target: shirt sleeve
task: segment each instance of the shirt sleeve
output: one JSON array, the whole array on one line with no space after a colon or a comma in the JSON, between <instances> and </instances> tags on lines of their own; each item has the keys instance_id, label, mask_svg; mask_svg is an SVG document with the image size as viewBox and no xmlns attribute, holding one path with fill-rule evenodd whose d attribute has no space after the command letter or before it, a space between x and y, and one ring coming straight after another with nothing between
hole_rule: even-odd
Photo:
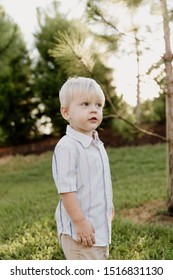
<instances>
[{"instance_id":1,"label":"shirt sleeve","mask_svg":"<svg viewBox=\"0 0 173 280\"><path fill-rule=\"evenodd\" d=\"M76 162L74 153L70 147L65 146L61 145L57 145L54 152L52 162L52 171L54 180L59 194L61 193L72 192L76 191Z\"/></svg>"}]
</instances>

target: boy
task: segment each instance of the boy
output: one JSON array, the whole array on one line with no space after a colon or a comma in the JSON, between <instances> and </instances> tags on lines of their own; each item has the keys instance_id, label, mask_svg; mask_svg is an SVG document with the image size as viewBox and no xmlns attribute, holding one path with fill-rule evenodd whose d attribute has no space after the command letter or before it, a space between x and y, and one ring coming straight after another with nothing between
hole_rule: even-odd
<instances>
[{"instance_id":1,"label":"boy","mask_svg":"<svg viewBox=\"0 0 173 280\"><path fill-rule=\"evenodd\" d=\"M106 259L108 256L108 250L111 239L111 222L113 218L112 189L109 164L108 158L102 142L99 139L98 134L95 129L101 124L103 116L102 114L105 98L103 93L100 87L93 79L81 77L77 77L68 79L61 89L59 94L62 116L69 124L66 131L66 135L60 139L55 148L52 163L53 176L60 198L56 212L56 218L59 240L66 258L70 260L80 259L83 260L94 260Z\"/></svg>"}]
</instances>

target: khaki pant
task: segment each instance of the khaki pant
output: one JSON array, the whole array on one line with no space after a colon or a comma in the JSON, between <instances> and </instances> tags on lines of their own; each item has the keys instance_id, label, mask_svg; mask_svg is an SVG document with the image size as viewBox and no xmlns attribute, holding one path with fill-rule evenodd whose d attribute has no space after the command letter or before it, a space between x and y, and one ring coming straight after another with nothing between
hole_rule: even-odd
<instances>
[{"instance_id":1,"label":"khaki pant","mask_svg":"<svg viewBox=\"0 0 173 280\"><path fill-rule=\"evenodd\" d=\"M108 257L109 251L109 247L107 246L96 246L88 247L81 244L77 242L68 235L64 234L62 234L61 237L61 243L64 254L67 260L106 260Z\"/></svg>"}]
</instances>

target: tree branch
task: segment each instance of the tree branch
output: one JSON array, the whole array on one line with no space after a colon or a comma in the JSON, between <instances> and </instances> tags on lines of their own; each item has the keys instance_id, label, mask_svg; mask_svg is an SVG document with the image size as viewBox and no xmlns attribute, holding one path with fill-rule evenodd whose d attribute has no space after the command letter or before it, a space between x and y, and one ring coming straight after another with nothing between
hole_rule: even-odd
<instances>
[{"instance_id":1,"label":"tree branch","mask_svg":"<svg viewBox=\"0 0 173 280\"><path fill-rule=\"evenodd\" d=\"M165 142L167 142L167 139L165 137L153 132L149 131L146 130L140 127L134 123L131 122L127 119L118 114L112 114L104 116L104 119L111 118L117 118L122 120L132 127L144 134L158 138L164 141Z\"/></svg>"},{"instance_id":2,"label":"tree branch","mask_svg":"<svg viewBox=\"0 0 173 280\"><path fill-rule=\"evenodd\" d=\"M144 134L150 135L151 136L156 137L166 142L167 142L167 139L159 134L148 131L131 122L127 119L118 114L115 106L110 97L108 93L104 92L105 94L106 99L112 108L113 114L108 115L103 118L117 118L122 120L128 124L132 127ZM99 83L102 88L102 86L98 80L95 76L92 71L93 70L89 68L87 62L86 64L84 58L79 55L78 54L75 49L74 49L72 44L69 43L72 43L68 41L68 39L63 36L63 38L65 45L69 47L69 49L72 53L75 58L80 62L81 66L85 69L86 73L88 73L90 77L97 81L98 85ZM54 55L55 57L55 52ZM58 55L60 54L59 52Z\"/></svg>"}]
</instances>

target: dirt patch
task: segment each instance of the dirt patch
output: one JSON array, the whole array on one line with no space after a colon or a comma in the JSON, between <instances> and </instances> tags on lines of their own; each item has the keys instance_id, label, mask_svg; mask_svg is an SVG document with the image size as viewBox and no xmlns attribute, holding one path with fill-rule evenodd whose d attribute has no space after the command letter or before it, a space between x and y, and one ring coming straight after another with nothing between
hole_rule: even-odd
<instances>
[{"instance_id":1,"label":"dirt patch","mask_svg":"<svg viewBox=\"0 0 173 280\"><path fill-rule=\"evenodd\" d=\"M49 150L53 150L58 140L56 137L48 137L48 138L30 143L21 145L5 147L0 147L0 158L6 157L7 156L19 154L23 155L34 154L40 154L45 152Z\"/></svg>"},{"instance_id":2,"label":"dirt patch","mask_svg":"<svg viewBox=\"0 0 173 280\"><path fill-rule=\"evenodd\" d=\"M149 224L153 223L157 224L168 225L173 226L173 217L169 216L167 213L167 209L166 202L162 200L156 200L152 201L146 202L140 206L136 208L125 209L121 211L120 212L119 214L120 216L130 220L135 223L140 224L148 223Z\"/></svg>"},{"instance_id":3,"label":"dirt patch","mask_svg":"<svg viewBox=\"0 0 173 280\"><path fill-rule=\"evenodd\" d=\"M9 162L12 158L12 156L8 155L10 156L5 156L1 158L0 156L0 165L3 164L5 164Z\"/></svg>"}]
</instances>

